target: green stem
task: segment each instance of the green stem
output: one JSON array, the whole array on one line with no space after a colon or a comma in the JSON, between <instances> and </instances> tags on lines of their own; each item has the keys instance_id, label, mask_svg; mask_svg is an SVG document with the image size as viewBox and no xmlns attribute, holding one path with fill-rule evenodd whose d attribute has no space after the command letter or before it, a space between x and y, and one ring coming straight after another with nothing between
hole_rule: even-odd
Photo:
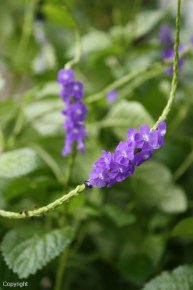
<instances>
[{"instance_id":1,"label":"green stem","mask_svg":"<svg viewBox=\"0 0 193 290\"><path fill-rule=\"evenodd\" d=\"M173 176L173 177L175 181L179 179L184 173L192 163L193 161L193 149L184 161L176 171Z\"/></svg>"},{"instance_id":2,"label":"green stem","mask_svg":"<svg viewBox=\"0 0 193 290\"><path fill-rule=\"evenodd\" d=\"M160 73L161 75L163 68L164 68L172 64L174 60L168 60L170 61L159 62L140 68L139 68L134 71L130 72L130 73L125 75L121 78L115 81L97 93L91 95L86 98L86 103L89 104L98 101L100 101L109 91L117 89L121 87L131 81L137 82L136 79L140 78L146 80L145 74L146 75L147 74L151 77L149 78L156 76ZM190 46L180 54L180 58L186 55L191 51L192 51L192 47ZM154 74L155 70L157 72Z\"/></svg>"},{"instance_id":3,"label":"green stem","mask_svg":"<svg viewBox=\"0 0 193 290\"><path fill-rule=\"evenodd\" d=\"M0 210L0 217L3 217L11 219L24 219L28 218L39 217L43 216L49 212L55 210L55 209L79 194L81 192L85 190L85 186L83 183L82 185L78 185L75 189L69 192L68 194L64 195L58 199L51 203L38 209L26 211L23 211L19 213L17 212L13 212L4 210Z\"/></svg>"},{"instance_id":4,"label":"green stem","mask_svg":"<svg viewBox=\"0 0 193 290\"><path fill-rule=\"evenodd\" d=\"M58 269L56 277L56 282L54 290L59 290L61 289L63 276L64 271L68 257L69 253L70 252L66 250L68 249L65 249L62 254L60 258L59 263Z\"/></svg>"},{"instance_id":5,"label":"green stem","mask_svg":"<svg viewBox=\"0 0 193 290\"><path fill-rule=\"evenodd\" d=\"M78 63L79 63L81 56L82 51L81 44L80 34L78 29L77 27L74 31L75 38L76 48L75 54L74 58L65 64L65 68L70 68L74 65Z\"/></svg>"},{"instance_id":6,"label":"green stem","mask_svg":"<svg viewBox=\"0 0 193 290\"><path fill-rule=\"evenodd\" d=\"M173 72L173 76L172 81L170 95L167 104L162 113L153 127L152 130L155 130L157 127L159 122L164 121L165 121L170 111L174 101L176 93L178 82L178 67L179 57L179 53L180 33L180 20L181 4L181 0L178 0L177 7L176 26L176 31L174 49L174 53Z\"/></svg>"},{"instance_id":7,"label":"green stem","mask_svg":"<svg viewBox=\"0 0 193 290\"><path fill-rule=\"evenodd\" d=\"M17 50L15 58L15 62L16 66L17 64L23 56L23 51L24 53L27 49L28 42L31 34L32 32L32 26L34 15L35 8L36 6L37 0L32 0L31 2L27 1L26 4L26 12L24 17L24 21L22 29L22 34Z\"/></svg>"},{"instance_id":8,"label":"green stem","mask_svg":"<svg viewBox=\"0 0 193 290\"><path fill-rule=\"evenodd\" d=\"M69 186L71 177L72 175L73 170L76 158L77 149L76 148L76 143L74 143L72 152L70 156L69 155L68 171L66 178L65 189L68 191Z\"/></svg>"},{"instance_id":9,"label":"green stem","mask_svg":"<svg viewBox=\"0 0 193 290\"><path fill-rule=\"evenodd\" d=\"M56 279L55 290L60 290L62 285L63 276L64 274L65 266L67 262L69 251L66 249L65 249L59 259L58 269L57 270ZM71 178L75 162L77 150L76 147L76 143L74 143L72 152L69 157L68 172L66 178L66 180L65 189L68 190L70 183ZM65 221L64 217L62 215L60 218L60 225L63 225Z\"/></svg>"}]
</instances>

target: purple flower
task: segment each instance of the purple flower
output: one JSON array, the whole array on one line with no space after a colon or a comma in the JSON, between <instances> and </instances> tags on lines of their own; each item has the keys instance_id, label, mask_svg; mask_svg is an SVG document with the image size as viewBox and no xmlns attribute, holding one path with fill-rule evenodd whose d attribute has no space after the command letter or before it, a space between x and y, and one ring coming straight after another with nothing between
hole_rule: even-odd
<instances>
[{"instance_id":1,"label":"purple flower","mask_svg":"<svg viewBox=\"0 0 193 290\"><path fill-rule=\"evenodd\" d=\"M148 144L153 149L157 149L158 147L158 132L156 131L151 131L148 125L144 125L139 128L139 133L136 133L135 138L135 144L136 148L143 148L145 144L146 145Z\"/></svg>"},{"instance_id":2,"label":"purple flower","mask_svg":"<svg viewBox=\"0 0 193 290\"><path fill-rule=\"evenodd\" d=\"M128 166L129 162L133 160L134 158L134 153L135 143L133 142L121 141L118 145L115 151L114 156L114 160L115 160L117 164L122 164L120 165Z\"/></svg>"},{"instance_id":3,"label":"purple flower","mask_svg":"<svg viewBox=\"0 0 193 290\"><path fill-rule=\"evenodd\" d=\"M66 108L61 113L67 117L64 124L64 128L66 132L66 136L64 148L62 152L64 156L71 153L73 143L76 142L77 144L77 148L82 154L85 150L85 146L84 139L88 134L85 128L84 124L86 115L88 111L86 107L82 102L82 98L84 94L84 87L81 81L74 81L74 71L71 69L61 69L58 73L58 81L62 86L59 94L62 98L66 106Z\"/></svg>"},{"instance_id":4,"label":"purple flower","mask_svg":"<svg viewBox=\"0 0 193 290\"><path fill-rule=\"evenodd\" d=\"M145 161L149 159L152 155L154 151L153 149L142 149L142 151L136 153L135 156L134 161L134 165L138 166L142 164Z\"/></svg>"},{"instance_id":5,"label":"purple flower","mask_svg":"<svg viewBox=\"0 0 193 290\"><path fill-rule=\"evenodd\" d=\"M95 167L91 173L92 178L92 182L89 183L92 185L94 185L98 187L98 188L105 187L107 184L109 180L108 175L108 174L105 168L101 167L96 167L96 169Z\"/></svg>"},{"instance_id":6,"label":"purple flower","mask_svg":"<svg viewBox=\"0 0 193 290\"><path fill-rule=\"evenodd\" d=\"M61 69L60 71L59 69L58 76L58 83L62 85L64 85L68 84L74 80L74 71L71 69Z\"/></svg>"},{"instance_id":7,"label":"purple flower","mask_svg":"<svg viewBox=\"0 0 193 290\"><path fill-rule=\"evenodd\" d=\"M84 87L82 83L83 82L77 81L73 82L72 82L69 84L71 92L72 92L72 96L74 96L74 98L78 101L80 101L82 98L84 94Z\"/></svg>"},{"instance_id":8,"label":"purple flower","mask_svg":"<svg viewBox=\"0 0 193 290\"><path fill-rule=\"evenodd\" d=\"M165 25L164 25L162 26L161 26L159 34L160 44L161 42L162 48L161 53L163 60L169 61L173 59L174 57L174 42L171 29L169 26ZM166 75L172 75L173 73L173 67L171 64L165 71ZM181 71L184 63L184 59L180 58L178 63L179 69ZM180 44L179 47L179 53L181 53L184 51L185 47L185 45L184 44Z\"/></svg>"},{"instance_id":9,"label":"purple flower","mask_svg":"<svg viewBox=\"0 0 193 290\"><path fill-rule=\"evenodd\" d=\"M111 152L107 152L103 150L102 153L103 153L102 157L101 157L94 163L94 167L103 167L107 170L111 169L110 168L110 166L114 156L113 155Z\"/></svg>"},{"instance_id":10,"label":"purple flower","mask_svg":"<svg viewBox=\"0 0 193 290\"><path fill-rule=\"evenodd\" d=\"M134 166L131 164L128 166L121 165L115 162L115 163L112 164L112 168L109 173L109 181L108 188L117 182L121 182L127 178L128 176L132 175L134 170Z\"/></svg>"},{"instance_id":11,"label":"purple flower","mask_svg":"<svg viewBox=\"0 0 193 290\"><path fill-rule=\"evenodd\" d=\"M162 25L160 29L159 34L160 43L166 47L172 47L174 45L174 41L173 36L171 29L168 25Z\"/></svg>"},{"instance_id":12,"label":"purple flower","mask_svg":"<svg viewBox=\"0 0 193 290\"><path fill-rule=\"evenodd\" d=\"M158 149L164 145L164 136L166 133L166 122L160 122L156 130L151 130L148 125L142 125L139 129L138 133L134 128L130 128L127 133L128 139L127 141L121 141L118 145L113 153L109 152L103 151L103 155L94 163L93 168L90 174L90 185L100 187L109 187L113 185L118 182L122 182L124 180L129 176L133 175L136 166L140 165L147 160L153 155L154 151Z\"/></svg>"},{"instance_id":13,"label":"purple flower","mask_svg":"<svg viewBox=\"0 0 193 290\"><path fill-rule=\"evenodd\" d=\"M106 98L109 103L113 103L117 98L118 96L118 92L115 90L111 90L113 91L108 92L106 96Z\"/></svg>"},{"instance_id":14,"label":"purple flower","mask_svg":"<svg viewBox=\"0 0 193 290\"><path fill-rule=\"evenodd\" d=\"M62 115L63 114L67 116L69 120L73 121L75 123L79 123L84 122L85 118L86 115L88 111L86 107L82 102L80 102L72 104L62 111Z\"/></svg>"}]
</instances>

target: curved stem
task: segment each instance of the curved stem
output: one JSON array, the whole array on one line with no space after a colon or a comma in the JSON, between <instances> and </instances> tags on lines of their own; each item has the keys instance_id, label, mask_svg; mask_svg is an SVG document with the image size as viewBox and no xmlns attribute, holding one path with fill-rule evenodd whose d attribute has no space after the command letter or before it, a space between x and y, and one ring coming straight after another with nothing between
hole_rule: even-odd
<instances>
[{"instance_id":1,"label":"curved stem","mask_svg":"<svg viewBox=\"0 0 193 290\"><path fill-rule=\"evenodd\" d=\"M78 185L75 189L69 192L68 194L64 195L60 198L49 204L38 209L27 211L23 211L19 213L15 212L8 211L4 210L0 210L0 217L3 217L11 219L24 219L28 218L39 217L43 216L47 213L54 210L55 209L63 204L68 201L75 196L79 195L79 193L85 190L85 186L83 183L82 185Z\"/></svg>"},{"instance_id":2,"label":"curved stem","mask_svg":"<svg viewBox=\"0 0 193 290\"><path fill-rule=\"evenodd\" d=\"M180 34L180 20L181 4L181 0L178 0L177 7L176 26L176 31L174 49L174 55L173 72L173 76L172 81L170 95L167 104L158 120L153 127L152 130L155 130L157 127L159 122L166 120L167 117L171 109L176 93L178 82L178 71L179 53Z\"/></svg>"},{"instance_id":3,"label":"curved stem","mask_svg":"<svg viewBox=\"0 0 193 290\"><path fill-rule=\"evenodd\" d=\"M70 68L74 65L78 63L79 63L81 56L82 50L81 45L80 34L78 29L77 27L74 31L75 36L76 48L75 54L74 58L65 64L65 68Z\"/></svg>"},{"instance_id":4,"label":"curved stem","mask_svg":"<svg viewBox=\"0 0 193 290\"><path fill-rule=\"evenodd\" d=\"M170 61L159 62L140 68L139 68L134 71L130 72L130 73L125 75L121 78L115 81L97 93L94 94L87 97L85 102L88 104L101 100L109 91L117 89L121 87L131 81L137 82L138 78L142 79L144 74L144 79L146 79L145 75L147 74L152 76L152 77L156 76L160 73L161 74L162 73L162 69L173 63L173 60L168 60ZM180 58L186 55L191 51L192 51L192 47L190 46L180 54ZM154 74L155 70L156 72L154 76Z\"/></svg>"},{"instance_id":5,"label":"curved stem","mask_svg":"<svg viewBox=\"0 0 193 290\"><path fill-rule=\"evenodd\" d=\"M173 177L174 181L177 181L186 171L192 163L193 161L193 149L184 161L180 166L174 173Z\"/></svg>"}]
</instances>

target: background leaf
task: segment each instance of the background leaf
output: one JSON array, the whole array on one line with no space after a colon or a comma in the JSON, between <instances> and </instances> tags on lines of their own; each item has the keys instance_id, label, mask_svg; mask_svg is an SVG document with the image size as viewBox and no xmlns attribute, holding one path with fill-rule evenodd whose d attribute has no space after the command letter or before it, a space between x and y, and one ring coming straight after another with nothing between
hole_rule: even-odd
<instances>
[{"instance_id":1,"label":"background leaf","mask_svg":"<svg viewBox=\"0 0 193 290\"><path fill-rule=\"evenodd\" d=\"M181 266L170 272L164 272L159 276L154 279L145 285L145 287L141 290L188 290L192 290L193 288L193 266Z\"/></svg>"},{"instance_id":2,"label":"background leaf","mask_svg":"<svg viewBox=\"0 0 193 290\"><path fill-rule=\"evenodd\" d=\"M41 164L40 160L37 155L35 151L29 148L24 148L22 149L15 150L5 153L0 156L0 177L3 178L13 178L28 174L29 173L37 169Z\"/></svg>"},{"instance_id":3,"label":"background leaf","mask_svg":"<svg viewBox=\"0 0 193 290\"><path fill-rule=\"evenodd\" d=\"M73 239L74 235L74 231L71 227L66 227L61 229L55 230L45 233L41 233L40 231L34 232L34 229L29 230L24 228L13 230L7 233L4 238L2 242L1 248L3 256L7 265L11 269L21 278L27 278L29 275L34 274L51 260L56 257L70 244Z\"/></svg>"},{"instance_id":4,"label":"background leaf","mask_svg":"<svg viewBox=\"0 0 193 290\"><path fill-rule=\"evenodd\" d=\"M149 113L146 110L140 103L132 101L128 102L129 101L120 101L116 106L112 107L112 108L102 123L102 127L112 127L114 133L122 140L126 138L126 133L128 129L128 128L132 127L137 128L142 124L148 124L149 126L153 125L153 120Z\"/></svg>"}]
</instances>

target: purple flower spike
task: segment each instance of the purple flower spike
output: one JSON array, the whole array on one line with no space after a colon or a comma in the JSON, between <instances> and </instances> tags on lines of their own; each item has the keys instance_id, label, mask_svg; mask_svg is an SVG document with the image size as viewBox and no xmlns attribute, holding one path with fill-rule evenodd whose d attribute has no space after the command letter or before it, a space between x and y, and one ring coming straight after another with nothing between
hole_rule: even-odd
<instances>
[{"instance_id":1,"label":"purple flower spike","mask_svg":"<svg viewBox=\"0 0 193 290\"><path fill-rule=\"evenodd\" d=\"M106 96L106 98L109 103L113 103L117 98L118 96L118 92L115 90L111 90L113 91L108 92Z\"/></svg>"},{"instance_id":2,"label":"purple flower spike","mask_svg":"<svg viewBox=\"0 0 193 290\"><path fill-rule=\"evenodd\" d=\"M140 165L147 160L153 155L154 151L158 149L164 145L164 136L166 133L166 122L159 122L157 130L151 130L148 125L142 125L139 129L138 133L134 128L130 128L127 133L128 137L128 141L121 141L116 148L114 153L103 151L103 155L94 163L93 168L90 174L90 183L92 186L103 187L110 187L117 183L117 182L121 182L134 173L135 167Z\"/></svg>"},{"instance_id":3,"label":"purple flower spike","mask_svg":"<svg viewBox=\"0 0 193 290\"><path fill-rule=\"evenodd\" d=\"M84 139L88 134L85 128L84 124L86 115L88 111L86 107L82 102L82 98L84 93L84 87L81 81L74 81L74 71L71 69L61 69L58 73L58 81L62 86L59 94L62 98L66 106L65 110L62 110L62 114L66 116L66 119L64 124L64 128L66 132L66 138L64 148L62 154L64 156L70 154L72 150L72 146L75 141L77 144L77 148L82 154L85 150L85 146Z\"/></svg>"},{"instance_id":4,"label":"purple flower spike","mask_svg":"<svg viewBox=\"0 0 193 290\"><path fill-rule=\"evenodd\" d=\"M160 42L162 46L161 54L163 59L164 60L168 61L173 59L174 57L174 42L171 30L169 26L165 25L163 26L161 26L159 36ZM165 74L168 75L172 75L173 73L173 67L171 64L169 67L165 69ZM180 58L178 63L179 69L181 71L184 63L184 59ZM179 47L179 53L181 53L184 51L185 47L185 45L184 44L180 44Z\"/></svg>"},{"instance_id":5,"label":"purple flower spike","mask_svg":"<svg viewBox=\"0 0 193 290\"><path fill-rule=\"evenodd\" d=\"M68 84L74 80L74 71L71 69L61 69L60 71L59 69L58 76L58 81L61 85L65 85Z\"/></svg>"}]
</instances>

